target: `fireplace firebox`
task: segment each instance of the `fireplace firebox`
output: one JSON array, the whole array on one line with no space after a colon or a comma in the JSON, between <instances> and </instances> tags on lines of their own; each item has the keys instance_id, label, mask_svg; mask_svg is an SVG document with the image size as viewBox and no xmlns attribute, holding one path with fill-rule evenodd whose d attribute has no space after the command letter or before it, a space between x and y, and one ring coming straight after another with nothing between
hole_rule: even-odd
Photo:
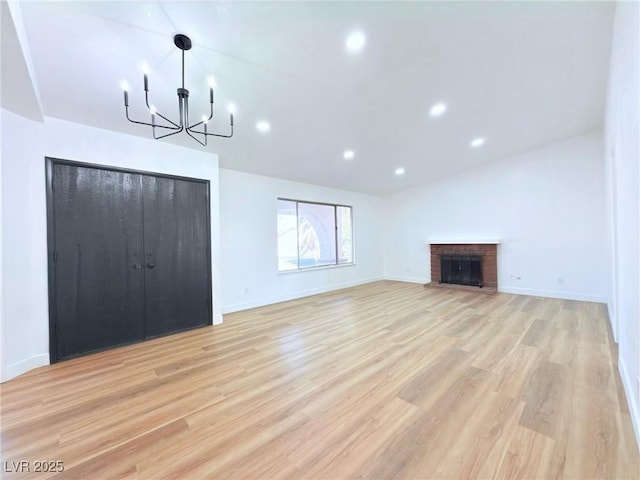
<instances>
[{"instance_id":1,"label":"fireplace firebox","mask_svg":"<svg viewBox=\"0 0 640 480\"><path fill-rule=\"evenodd\" d=\"M444 283L483 287L482 268L482 257L478 255L466 255L444 254L440 256L441 270L440 283Z\"/></svg>"}]
</instances>

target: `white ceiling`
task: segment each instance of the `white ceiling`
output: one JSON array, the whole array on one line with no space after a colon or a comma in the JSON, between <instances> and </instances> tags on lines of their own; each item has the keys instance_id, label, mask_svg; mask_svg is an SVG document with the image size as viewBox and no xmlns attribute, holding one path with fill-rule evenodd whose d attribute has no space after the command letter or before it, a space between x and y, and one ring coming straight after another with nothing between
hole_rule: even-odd
<instances>
[{"instance_id":1,"label":"white ceiling","mask_svg":"<svg viewBox=\"0 0 640 480\"><path fill-rule=\"evenodd\" d=\"M21 2L20 9L44 115L145 137L151 134L148 128L125 121L120 81L128 79L133 116L149 120L143 107L141 62L149 63L151 102L166 116L176 118L181 55L171 40L176 32L188 33L195 46L186 55L186 86L191 92L190 107L196 119L208 110L207 77L216 77L217 128L227 129L226 103L237 104L236 133L230 140L215 139L205 148L220 155L221 167L374 194L387 194L518 153L602 126L614 4L590 2L298 2L75 2ZM358 29L366 34L365 50L357 54L345 52L346 35ZM429 109L437 101L445 101L449 110L440 118L429 117ZM204 149L184 134L168 140L188 147ZM257 120L268 120L272 130L266 134L256 131ZM469 142L478 135L487 139L480 149L469 149ZM357 153L352 161L342 159L346 148ZM396 178L393 172L399 166L406 168L406 175Z\"/></svg>"}]
</instances>

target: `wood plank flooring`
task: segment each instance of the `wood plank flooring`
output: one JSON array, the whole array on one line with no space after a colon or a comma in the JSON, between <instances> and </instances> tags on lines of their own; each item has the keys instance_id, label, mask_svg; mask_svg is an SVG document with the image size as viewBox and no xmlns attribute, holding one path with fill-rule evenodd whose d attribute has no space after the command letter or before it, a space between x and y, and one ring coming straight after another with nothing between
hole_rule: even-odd
<instances>
[{"instance_id":1,"label":"wood plank flooring","mask_svg":"<svg viewBox=\"0 0 640 480\"><path fill-rule=\"evenodd\" d=\"M541 479L640 478L639 454L618 375L604 305L503 294L491 296L385 281L224 316L226 323L40 368L1 385L1 435L4 478L69 478L98 479L151 478L430 479L494 478L499 479ZM63 461L64 472L35 472L35 461ZM20 465L29 467L31 472L15 473Z\"/></svg>"}]
</instances>

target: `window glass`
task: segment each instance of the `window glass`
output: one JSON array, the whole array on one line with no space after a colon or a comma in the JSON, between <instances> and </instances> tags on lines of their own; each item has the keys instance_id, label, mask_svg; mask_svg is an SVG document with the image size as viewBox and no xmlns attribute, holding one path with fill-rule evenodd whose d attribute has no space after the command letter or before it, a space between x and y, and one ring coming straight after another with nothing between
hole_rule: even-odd
<instances>
[{"instance_id":1,"label":"window glass","mask_svg":"<svg viewBox=\"0 0 640 480\"><path fill-rule=\"evenodd\" d=\"M283 199L278 199L277 227L278 233L278 271L285 271L323 266L353 263L352 214L352 207L315 203Z\"/></svg>"},{"instance_id":2,"label":"window glass","mask_svg":"<svg viewBox=\"0 0 640 480\"><path fill-rule=\"evenodd\" d=\"M298 202L298 220L299 266L304 267L330 265L336 264L336 249L335 206Z\"/></svg>"}]
</instances>

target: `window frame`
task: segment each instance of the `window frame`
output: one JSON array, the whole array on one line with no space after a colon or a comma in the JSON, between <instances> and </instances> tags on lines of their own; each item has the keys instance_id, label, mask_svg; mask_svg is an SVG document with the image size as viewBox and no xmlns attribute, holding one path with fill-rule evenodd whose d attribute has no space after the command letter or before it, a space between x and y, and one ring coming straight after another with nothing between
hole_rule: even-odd
<instances>
[{"instance_id":1,"label":"window frame","mask_svg":"<svg viewBox=\"0 0 640 480\"><path fill-rule=\"evenodd\" d=\"M278 241L276 247L277 271L280 274L285 274L312 270L352 266L356 264L355 249L354 233L353 206L345 204L303 200L285 197L277 197L277 201L295 202L296 222L297 262L297 267L285 270L280 270L279 265L279 243ZM304 204L319 205L333 207L334 211L334 229L335 263L331 264L304 266L300 267L300 255L299 218L299 204ZM338 207L349 208L351 220L350 224L351 238L351 262L339 263L338 232Z\"/></svg>"}]
</instances>

